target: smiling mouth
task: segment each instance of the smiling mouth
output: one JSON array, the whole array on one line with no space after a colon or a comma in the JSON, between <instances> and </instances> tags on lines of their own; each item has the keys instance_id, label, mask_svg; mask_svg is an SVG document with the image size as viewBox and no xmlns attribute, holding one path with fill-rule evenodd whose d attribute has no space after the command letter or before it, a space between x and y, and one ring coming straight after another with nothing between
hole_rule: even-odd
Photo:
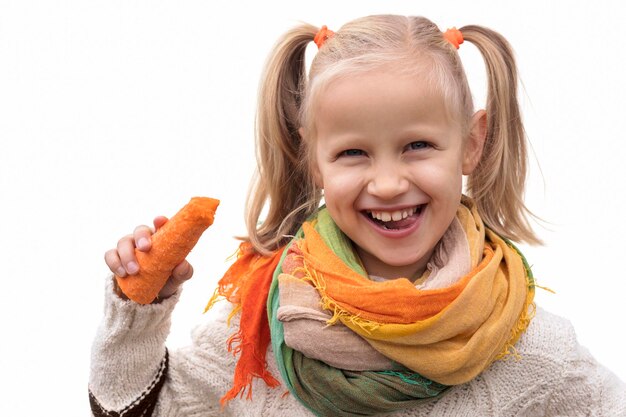
<instances>
[{"instance_id":1,"label":"smiling mouth","mask_svg":"<svg viewBox=\"0 0 626 417\"><path fill-rule=\"evenodd\" d=\"M406 228L410 226L414 223L416 218L420 215L425 205L419 205L414 207L401 210L390 211L368 210L364 212L368 219L380 227L387 230L397 230Z\"/></svg>"}]
</instances>

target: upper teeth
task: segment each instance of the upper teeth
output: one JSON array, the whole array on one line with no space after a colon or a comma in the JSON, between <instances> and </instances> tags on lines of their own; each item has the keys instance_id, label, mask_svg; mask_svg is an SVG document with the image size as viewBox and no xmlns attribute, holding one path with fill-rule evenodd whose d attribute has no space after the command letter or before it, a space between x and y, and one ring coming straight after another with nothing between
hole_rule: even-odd
<instances>
[{"instance_id":1,"label":"upper teeth","mask_svg":"<svg viewBox=\"0 0 626 417\"><path fill-rule=\"evenodd\" d=\"M388 222L392 220L397 221L404 219L410 216L416 212L417 208L418 207L408 208L408 209L393 211L367 211L371 216L376 219L384 222Z\"/></svg>"}]
</instances>

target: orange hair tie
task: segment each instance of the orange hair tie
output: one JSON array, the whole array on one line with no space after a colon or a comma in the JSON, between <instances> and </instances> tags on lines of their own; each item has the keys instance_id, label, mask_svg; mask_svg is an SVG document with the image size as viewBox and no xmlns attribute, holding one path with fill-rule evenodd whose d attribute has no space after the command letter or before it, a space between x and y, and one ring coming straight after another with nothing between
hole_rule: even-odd
<instances>
[{"instance_id":1,"label":"orange hair tie","mask_svg":"<svg viewBox=\"0 0 626 417\"><path fill-rule=\"evenodd\" d=\"M460 30L459 31L456 27L452 27L447 30L443 35L446 40L456 48L454 49L459 49L460 43L461 45L464 41L463 36Z\"/></svg>"},{"instance_id":2,"label":"orange hair tie","mask_svg":"<svg viewBox=\"0 0 626 417\"><path fill-rule=\"evenodd\" d=\"M318 49L322 47L326 41L334 36L334 32L328 29L326 25L325 25L321 27L321 28L315 36L314 39L315 44L318 46Z\"/></svg>"}]
</instances>

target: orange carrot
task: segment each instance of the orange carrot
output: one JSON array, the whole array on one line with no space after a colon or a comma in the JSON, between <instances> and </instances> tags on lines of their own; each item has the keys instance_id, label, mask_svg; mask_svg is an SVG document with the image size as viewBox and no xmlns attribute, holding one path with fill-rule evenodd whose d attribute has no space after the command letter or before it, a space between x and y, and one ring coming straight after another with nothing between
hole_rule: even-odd
<instances>
[{"instance_id":1,"label":"orange carrot","mask_svg":"<svg viewBox=\"0 0 626 417\"><path fill-rule=\"evenodd\" d=\"M219 200L203 197L195 197L151 236L152 246L148 252L141 252L135 248L135 253L139 266L139 272L135 275L130 275L126 277L116 277L117 283L122 292L130 299L141 304L147 304L153 302L157 297L159 292L165 285L174 268L183 261L196 244L202 234L213 222L215 212L219 204Z\"/></svg>"}]
</instances>

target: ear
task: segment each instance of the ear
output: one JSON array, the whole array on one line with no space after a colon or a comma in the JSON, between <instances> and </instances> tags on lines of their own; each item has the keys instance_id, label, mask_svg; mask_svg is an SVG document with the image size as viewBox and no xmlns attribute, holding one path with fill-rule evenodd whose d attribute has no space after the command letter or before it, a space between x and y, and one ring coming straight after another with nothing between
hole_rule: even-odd
<instances>
[{"instance_id":1,"label":"ear","mask_svg":"<svg viewBox=\"0 0 626 417\"><path fill-rule=\"evenodd\" d=\"M462 170L464 175L468 175L472 173L478 164L481 158L487 133L487 115L485 110L478 110L472 117L470 124L470 130L467 139L466 137Z\"/></svg>"},{"instance_id":2,"label":"ear","mask_svg":"<svg viewBox=\"0 0 626 417\"><path fill-rule=\"evenodd\" d=\"M315 158L311 158L309 162L309 168L310 172L313 177L315 185L319 188L323 190L323 183L322 176ZM298 132L302 141L307 140L305 137L305 131L301 126L298 130Z\"/></svg>"}]
</instances>

